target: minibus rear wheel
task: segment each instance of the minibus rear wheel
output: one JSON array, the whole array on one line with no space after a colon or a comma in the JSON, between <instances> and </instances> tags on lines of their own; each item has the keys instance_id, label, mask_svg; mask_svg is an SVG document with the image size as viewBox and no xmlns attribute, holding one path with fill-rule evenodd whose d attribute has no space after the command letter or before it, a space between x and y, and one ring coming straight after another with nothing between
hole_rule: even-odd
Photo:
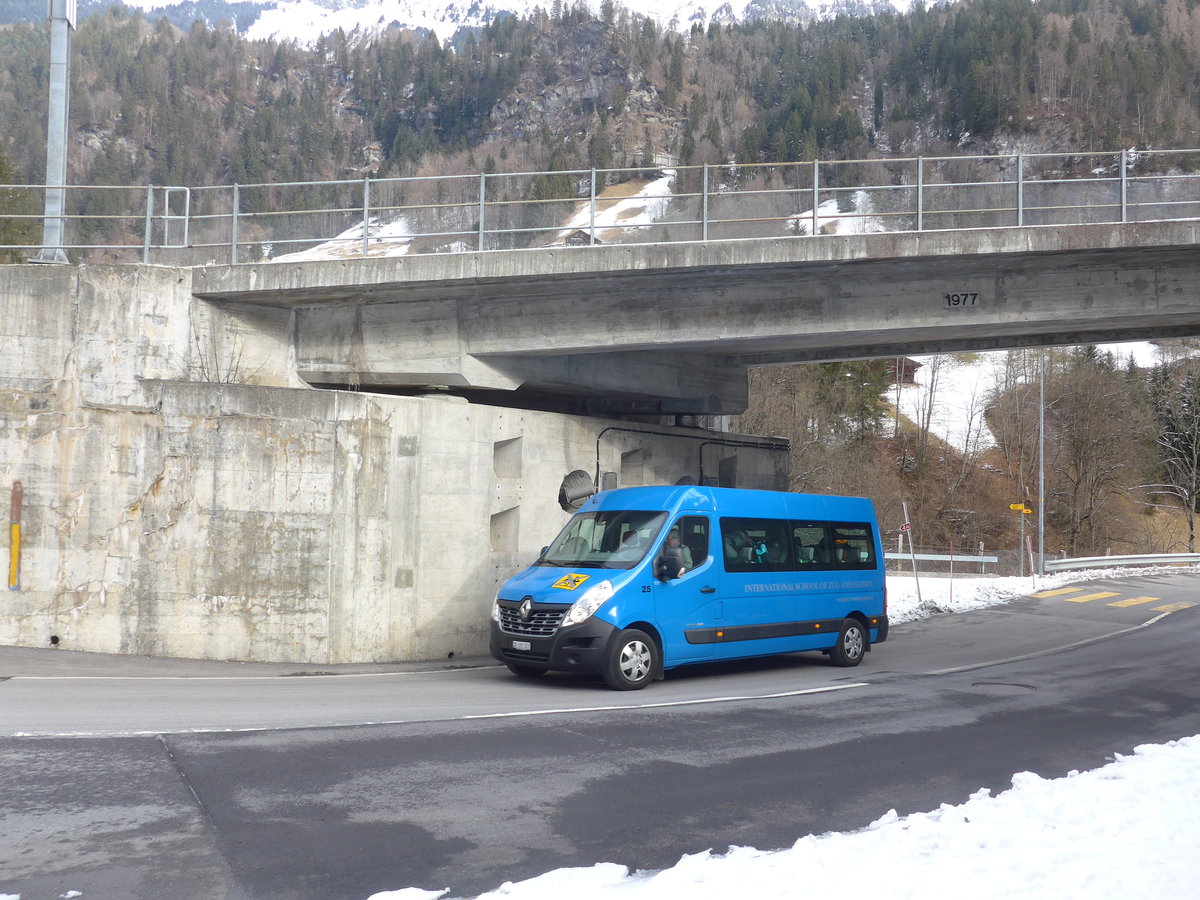
<instances>
[{"instance_id":1,"label":"minibus rear wheel","mask_svg":"<svg viewBox=\"0 0 1200 900\"><path fill-rule=\"evenodd\" d=\"M862 623L855 618L849 618L844 621L836 643L829 651L829 656L833 665L843 667L851 667L856 666L860 663L867 648L868 635Z\"/></svg>"},{"instance_id":2,"label":"minibus rear wheel","mask_svg":"<svg viewBox=\"0 0 1200 900\"><path fill-rule=\"evenodd\" d=\"M606 682L612 687L619 690L635 690L644 688L653 680L659 664L658 647L654 640L646 633L636 629L627 629L619 633L611 645L604 675Z\"/></svg>"}]
</instances>

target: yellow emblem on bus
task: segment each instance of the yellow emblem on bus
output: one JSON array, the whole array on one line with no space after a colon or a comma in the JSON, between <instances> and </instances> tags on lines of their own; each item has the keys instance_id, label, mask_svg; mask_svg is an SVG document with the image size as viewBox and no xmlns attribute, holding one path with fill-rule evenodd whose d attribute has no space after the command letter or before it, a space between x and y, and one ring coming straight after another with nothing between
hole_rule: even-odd
<instances>
[{"instance_id":1,"label":"yellow emblem on bus","mask_svg":"<svg viewBox=\"0 0 1200 900\"><path fill-rule=\"evenodd\" d=\"M552 587L569 591L574 590L590 578L590 576L586 574L569 573L553 584Z\"/></svg>"}]
</instances>

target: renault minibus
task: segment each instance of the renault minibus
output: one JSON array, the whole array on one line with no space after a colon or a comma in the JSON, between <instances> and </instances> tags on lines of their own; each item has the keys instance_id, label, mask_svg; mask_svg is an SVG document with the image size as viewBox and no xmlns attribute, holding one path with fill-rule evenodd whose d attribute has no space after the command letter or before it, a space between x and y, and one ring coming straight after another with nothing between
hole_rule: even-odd
<instances>
[{"instance_id":1,"label":"renault minibus","mask_svg":"<svg viewBox=\"0 0 1200 900\"><path fill-rule=\"evenodd\" d=\"M538 676L550 670L602 675L614 689L641 689L668 670L689 664L802 651L824 651L835 666L854 666L888 634L882 545L872 503L861 498L694 486L653 486L616 489L599 493L585 501L536 561L501 587L492 607L490 652L518 676Z\"/></svg>"}]
</instances>

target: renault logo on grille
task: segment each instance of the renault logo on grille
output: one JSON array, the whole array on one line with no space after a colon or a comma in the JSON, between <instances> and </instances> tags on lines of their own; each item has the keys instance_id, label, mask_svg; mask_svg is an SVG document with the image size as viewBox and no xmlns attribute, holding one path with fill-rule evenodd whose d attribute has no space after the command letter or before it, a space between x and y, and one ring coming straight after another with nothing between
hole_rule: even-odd
<instances>
[{"instance_id":1,"label":"renault logo on grille","mask_svg":"<svg viewBox=\"0 0 1200 900\"><path fill-rule=\"evenodd\" d=\"M532 599L530 596L525 596L522 600L519 607L519 614L521 621L527 622L531 619Z\"/></svg>"}]
</instances>

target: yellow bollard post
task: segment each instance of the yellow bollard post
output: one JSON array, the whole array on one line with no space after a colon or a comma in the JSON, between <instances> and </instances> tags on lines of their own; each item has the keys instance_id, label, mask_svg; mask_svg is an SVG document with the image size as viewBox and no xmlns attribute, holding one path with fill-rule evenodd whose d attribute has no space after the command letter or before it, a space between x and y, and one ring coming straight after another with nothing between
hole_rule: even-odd
<instances>
[{"instance_id":1,"label":"yellow bollard post","mask_svg":"<svg viewBox=\"0 0 1200 900\"><path fill-rule=\"evenodd\" d=\"M20 590L21 519L23 500L23 488L20 481L15 481L12 488L10 520L10 554L9 577L9 590Z\"/></svg>"}]
</instances>

